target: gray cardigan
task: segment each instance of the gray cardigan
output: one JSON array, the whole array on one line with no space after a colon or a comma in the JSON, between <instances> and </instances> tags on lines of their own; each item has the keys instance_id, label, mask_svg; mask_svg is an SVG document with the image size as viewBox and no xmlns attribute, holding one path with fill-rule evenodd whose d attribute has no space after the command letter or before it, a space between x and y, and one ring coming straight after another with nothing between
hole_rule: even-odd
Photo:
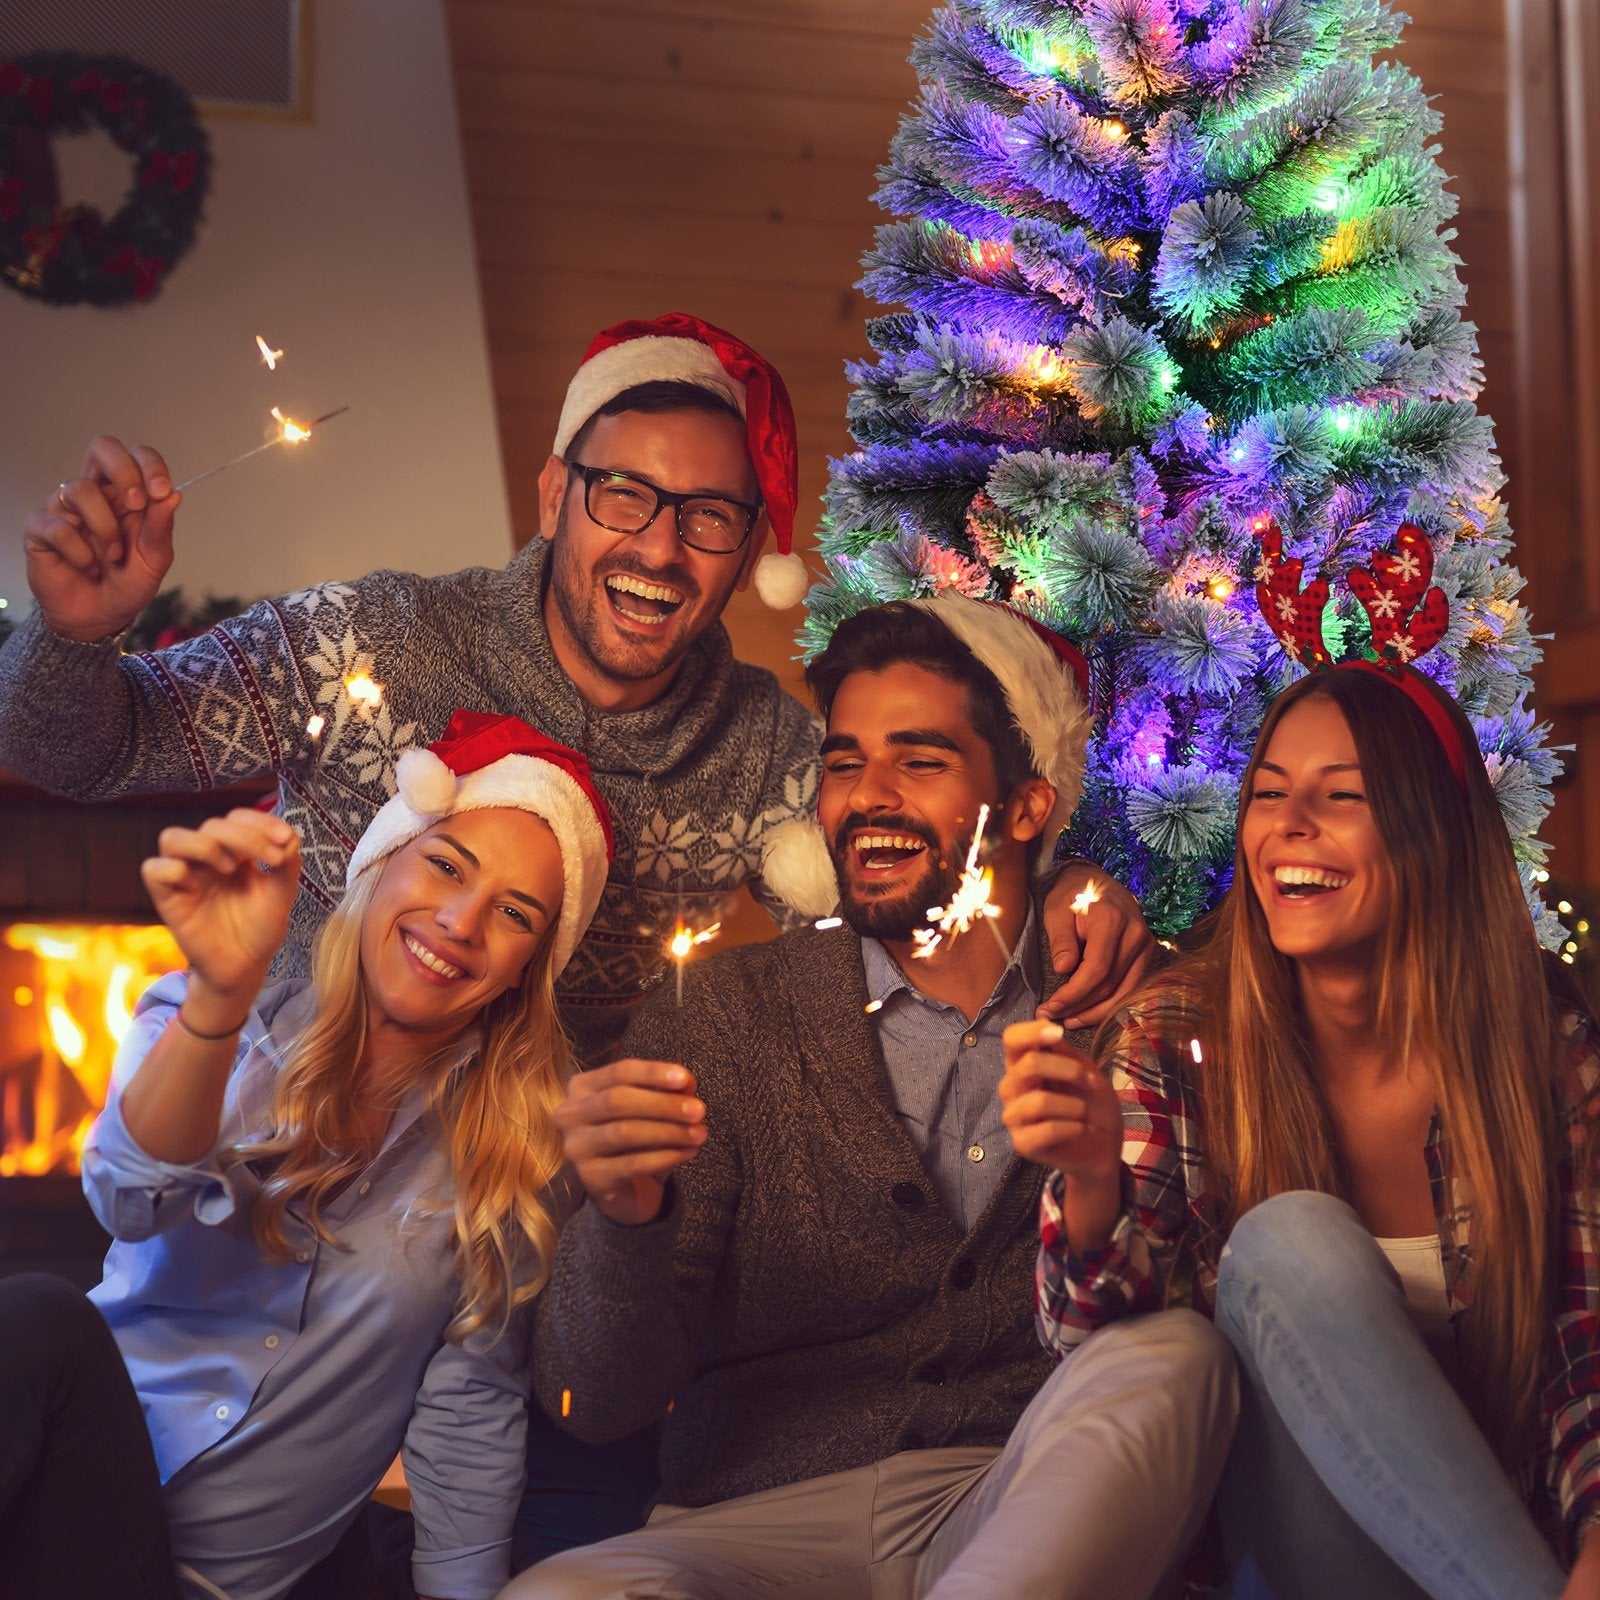
<instances>
[{"instance_id":1,"label":"gray cardigan","mask_svg":"<svg viewBox=\"0 0 1600 1600\"><path fill-rule=\"evenodd\" d=\"M864 1464L910 1448L1001 1444L1052 1366L1032 1330L1032 1290L1042 1169L1013 1156L1000 1186L969 1236L945 1213L892 1106L886 1071L870 1019L858 937L846 929L795 931L771 943L727 951L686 973L682 1009L664 992L633 1019L623 1053L687 1063L708 1109L708 1140L677 1173L664 1219L635 1229L612 1224L586 1204L562 1234L550 1282L536 1304L535 1388L542 1405L569 1429L584 1440L605 1441L667 1416L662 1452L664 1502L697 1506ZM1044 949L1046 985L1056 984Z\"/></svg>"}]
</instances>

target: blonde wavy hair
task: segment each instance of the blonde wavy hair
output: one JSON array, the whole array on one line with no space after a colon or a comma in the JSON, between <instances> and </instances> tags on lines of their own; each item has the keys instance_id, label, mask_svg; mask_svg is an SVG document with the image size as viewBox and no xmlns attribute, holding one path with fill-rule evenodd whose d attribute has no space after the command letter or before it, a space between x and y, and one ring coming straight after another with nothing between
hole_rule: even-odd
<instances>
[{"instance_id":1,"label":"blonde wavy hair","mask_svg":"<svg viewBox=\"0 0 1600 1600\"><path fill-rule=\"evenodd\" d=\"M453 1192L437 1206L452 1215L452 1247L462 1291L445 1337L457 1342L491 1323L503 1328L512 1311L536 1295L548 1274L557 1226L542 1197L563 1163L553 1116L570 1070L570 1048L555 1010L553 957L556 923L553 919L519 982L482 1010L482 1048L452 1068L459 1041L454 1041L421 1068L425 1119L436 1129L448 1159ZM365 1047L368 1017L360 954L361 925L385 863L378 860L358 877L324 925L315 948L312 977L314 1001L310 1019L289 1043L272 1095L265 1134L226 1153L227 1161L251 1163L266 1174L254 1212L254 1232L268 1260L285 1261L293 1254L285 1223L288 1207L296 1202L321 1241L338 1244L322 1217L322 1208L369 1160L355 1114L356 1069ZM429 1197L418 1196L418 1210L430 1210Z\"/></svg>"},{"instance_id":2,"label":"blonde wavy hair","mask_svg":"<svg viewBox=\"0 0 1600 1600\"><path fill-rule=\"evenodd\" d=\"M1331 672L1309 677L1278 697L1267 715L1242 782L1240 835L1257 773L1279 721L1296 705L1316 696L1335 702L1351 729L1374 821L1387 849L1393 908L1377 961L1377 1026L1403 1058L1427 1063L1454 1172L1471 1196L1474 1289L1460 1339L1468 1397L1480 1426L1507 1466L1521 1461L1531 1442L1553 1301L1560 1151L1552 1089L1560 1017L1524 898L1510 841L1466 718L1447 696L1434 691L1467 751L1465 793L1455 780L1428 721L1395 687L1365 673ZM1236 852L1233 888L1213 920L1214 935L1204 949L1171 975L1198 1004L1210 1029L1203 1084L1206 1153L1229 1201L1230 1222L1270 1196L1294 1189L1346 1194L1345 1162L1310 1046L1294 961L1276 952L1241 849Z\"/></svg>"}]
</instances>

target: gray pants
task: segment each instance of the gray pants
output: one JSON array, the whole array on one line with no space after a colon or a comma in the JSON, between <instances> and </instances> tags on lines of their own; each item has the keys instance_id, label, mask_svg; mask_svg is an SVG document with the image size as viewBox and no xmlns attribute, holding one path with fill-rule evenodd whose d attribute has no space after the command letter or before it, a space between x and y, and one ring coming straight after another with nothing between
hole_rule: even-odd
<instances>
[{"instance_id":1,"label":"gray pants","mask_svg":"<svg viewBox=\"0 0 1600 1600\"><path fill-rule=\"evenodd\" d=\"M1145 1600L1163 1588L1196 1533L1227 1456L1237 1411L1236 1369L1227 1343L1205 1320L1185 1310L1122 1321L1096 1334L1055 1371L1023 1413L1004 1448L928 1449L701 1508L658 1507L644 1530L557 1555L512 1580L499 1600L802 1600Z\"/></svg>"}]
</instances>

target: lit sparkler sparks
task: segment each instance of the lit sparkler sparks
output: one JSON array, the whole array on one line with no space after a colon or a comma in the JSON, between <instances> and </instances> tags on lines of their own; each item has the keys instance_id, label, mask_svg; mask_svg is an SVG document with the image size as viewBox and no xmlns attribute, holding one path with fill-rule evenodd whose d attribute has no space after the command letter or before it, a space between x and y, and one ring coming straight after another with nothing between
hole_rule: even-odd
<instances>
[{"instance_id":1,"label":"lit sparkler sparks","mask_svg":"<svg viewBox=\"0 0 1600 1600\"><path fill-rule=\"evenodd\" d=\"M305 731L313 741L319 738L326 724L326 717L320 713L315 713L308 720Z\"/></svg>"},{"instance_id":2,"label":"lit sparkler sparks","mask_svg":"<svg viewBox=\"0 0 1600 1600\"><path fill-rule=\"evenodd\" d=\"M282 414L277 407L272 407L272 414L278 425L278 432L273 438L229 460L176 484L175 490L182 491L235 465L276 446L306 442L315 428L350 409L346 404L307 423L300 423Z\"/></svg>"},{"instance_id":3,"label":"lit sparkler sparks","mask_svg":"<svg viewBox=\"0 0 1600 1600\"><path fill-rule=\"evenodd\" d=\"M311 436L311 426L299 423L292 418L284 415L278 407L274 405L271 409L271 414L278 423L280 430L280 442L287 444L306 442Z\"/></svg>"},{"instance_id":4,"label":"lit sparkler sparks","mask_svg":"<svg viewBox=\"0 0 1600 1600\"><path fill-rule=\"evenodd\" d=\"M843 918L838 916L830 916L816 920L813 925L816 930L823 931L839 927L843 925Z\"/></svg>"},{"instance_id":5,"label":"lit sparkler sparks","mask_svg":"<svg viewBox=\"0 0 1600 1600\"><path fill-rule=\"evenodd\" d=\"M667 953L676 965L676 993L677 1003L681 1008L684 964L696 946L704 945L714 939L720 930L720 920L697 932L690 930L680 920L667 943Z\"/></svg>"},{"instance_id":6,"label":"lit sparkler sparks","mask_svg":"<svg viewBox=\"0 0 1600 1600\"><path fill-rule=\"evenodd\" d=\"M1102 897L1102 891L1097 881L1091 878L1070 904L1070 911L1076 915L1086 914L1094 904L1098 903Z\"/></svg>"},{"instance_id":7,"label":"lit sparkler sparks","mask_svg":"<svg viewBox=\"0 0 1600 1600\"><path fill-rule=\"evenodd\" d=\"M978 868L978 857L990 808L984 804L979 807L976 826L963 871L947 906L929 908L927 918L932 927L913 931L913 958L928 958L946 938L953 939L979 922L987 923L1004 957L1010 956L993 921L1001 915L1001 908L992 901L993 874L989 868Z\"/></svg>"},{"instance_id":8,"label":"lit sparkler sparks","mask_svg":"<svg viewBox=\"0 0 1600 1600\"><path fill-rule=\"evenodd\" d=\"M345 678L345 689L350 699L358 705L374 710L382 703L383 689L366 671L356 671Z\"/></svg>"},{"instance_id":9,"label":"lit sparkler sparks","mask_svg":"<svg viewBox=\"0 0 1600 1600\"><path fill-rule=\"evenodd\" d=\"M275 371L277 363L284 357L284 349L272 349L265 338L258 334L255 339L262 361L270 371Z\"/></svg>"},{"instance_id":10,"label":"lit sparkler sparks","mask_svg":"<svg viewBox=\"0 0 1600 1600\"><path fill-rule=\"evenodd\" d=\"M1197 1066L1203 1064L1203 1059L1200 1041L1196 1038L1192 1038L1190 1042L1190 1050L1194 1061Z\"/></svg>"}]
</instances>

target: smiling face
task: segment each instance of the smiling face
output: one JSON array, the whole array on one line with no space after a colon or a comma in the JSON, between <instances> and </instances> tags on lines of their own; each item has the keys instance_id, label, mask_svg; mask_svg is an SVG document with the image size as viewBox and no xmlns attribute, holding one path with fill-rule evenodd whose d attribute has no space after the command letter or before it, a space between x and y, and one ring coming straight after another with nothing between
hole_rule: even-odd
<instances>
[{"instance_id":1,"label":"smiling face","mask_svg":"<svg viewBox=\"0 0 1600 1600\"><path fill-rule=\"evenodd\" d=\"M543 612L556 655L582 694L594 704L620 709L645 704L666 690L684 653L720 616L732 592L746 579L762 544L764 521L759 519L743 549L724 555L695 550L678 539L673 511L665 505L644 529L634 534L611 532L588 517L582 479L553 456L540 477L541 532L555 546ZM760 499L742 423L733 416L697 410L624 413L598 418L583 431L575 459L643 479L665 490L750 503Z\"/></svg>"},{"instance_id":2,"label":"smiling face","mask_svg":"<svg viewBox=\"0 0 1600 1600\"><path fill-rule=\"evenodd\" d=\"M481 1009L516 984L559 916L563 888L562 857L554 835L544 822L527 811L491 807L448 816L387 858L361 925L359 953L372 1027L391 1027L426 1042L443 1043L464 1028Z\"/></svg>"},{"instance_id":3,"label":"smiling face","mask_svg":"<svg viewBox=\"0 0 1600 1600\"><path fill-rule=\"evenodd\" d=\"M1287 710L1277 722L1253 780L1241 828L1241 847L1251 886L1264 913L1272 943L1281 954L1303 963L1365 968L1375 961L1394 898L1390 857L1369 803L1352 732L1341 709L1329 698L1309 695Z\"/></svg>"},{"instance_id":4,"label":"smiling face","mask_svg":"<svg viewBox=\"0 0 1600 1600\"><path fill-rule=\"evenodd\" d=\"M965 689L929 669L908 662L846 676L833 700L824 741L818 815L838 876L842 914L857 932L892 944L908 941L914 929L925 926L929 907L947 903L963 868L981 804L994 812L986 828L985 862L995 871L995 901L1016 906L1026 897L1026 840L1033 838L1054 794L1040 779L1024 783L1009 798L1001 795L992 751L967 718Z\"/></svg>"}]
</instances>

